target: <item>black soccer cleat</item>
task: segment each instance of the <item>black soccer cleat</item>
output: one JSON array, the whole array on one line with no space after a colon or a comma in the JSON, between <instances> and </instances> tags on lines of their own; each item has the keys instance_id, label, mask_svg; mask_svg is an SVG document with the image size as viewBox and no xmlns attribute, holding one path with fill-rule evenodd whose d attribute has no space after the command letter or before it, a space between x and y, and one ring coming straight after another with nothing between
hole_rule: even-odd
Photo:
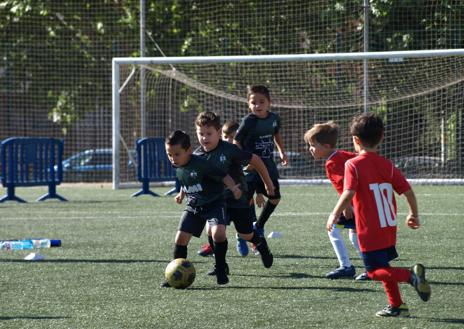
<instances>
[{"instance_id":1,"label":"black soccer cleat","mask_svg":"<svg viewBox=\"0 0 464 329\"><path fill-rule=\"evenodd\" d=\"M398 307L394 307L390 305L386 306L383 310L377 312L375 316L382 317L409 317L410 315L409 310L406 304L404 303Z\"/></svg>"},{"instance_id":2,"label":"black soccer cleat","mask_svg":"<svg viewBox=\"0 0 464 329\"><path fill-rule=\"evenodd\" d=\"M165 288L169 288L172 286L166 281L165 281L161 283L160 287Z\"/></svg>"},{"instance_id":3,"label":"black soccer cleat","mask_svg":"<svg viewBox=\"0 0 464 329\"><path fill-rule=\"evenodd\" d=\"M263 264L265 268L270 268L273 264L273 255L270 250L264 237L262 237L260 243L257 244L256 247L259 252Z\"/></svg>"},{"instance_id":4,"label":"black soccer cleat","mask_svg":"<svg viewBox=\"0 0 464 329\"><path fill-rule=\"evenodd\" d=\"M214 266L214 268L207 272L207 275L214 276L216 275L216 266ZM225 271L226 275L230 275L229 268L228 264L226 262L225 267Z\"/></svg>"},{"instance_id":5,"label":"black soccer cleat","mask_svg":"<svg viewBox=\"0 0 464 329\"><path fill-rule=\"evenodd\" d=\"M415 289L419 296L423 301L427 301L430 299L431 293L431 289L430 285L425 278L425 267L421 264L417 264L410 268L411 274L410 283Z\"/></svg>"}]
</instances>

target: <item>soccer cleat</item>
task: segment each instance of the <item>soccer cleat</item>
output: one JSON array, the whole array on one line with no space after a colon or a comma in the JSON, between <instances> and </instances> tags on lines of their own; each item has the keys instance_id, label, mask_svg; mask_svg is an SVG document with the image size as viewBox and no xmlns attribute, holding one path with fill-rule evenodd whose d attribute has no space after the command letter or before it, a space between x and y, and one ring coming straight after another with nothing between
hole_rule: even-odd
<instances>
[{"instance_id":1,"label":"soccer cleat","mask_svg":"<svg viewBox=\"0 0 464 329\"><path fill-rule=\"evenodd\" d=\"M256 249L258 250L261 257L262 262L265 268L269 268L272 266L273 262L273 256L269 248L265 239L266 238L262 238L260 243L256 245Z\"/></svg>"},{"instance_id":2,"label":"soccer cleat","mask_svg":"<svg viewBox=\"0 0 464 329\"><path fill-rule=\"evenodd\" d=\"M351 267L340 267L326 274L326 278L330 279L349 278L353 278L355 275L355 270L354 266L349 266Z\"/></svg>"},{"instance_id":3,"label":"soccer cleat","mask_svg":"<svg viewBox=\"0 0 464 329\"><path fill-rule=\"evenodd\" d=\"M207 272L207 275L214 276L216 275L216 266L214 266L214 268ZM229 267L227 263L225 265L225 271L226 275L230 275Z\"/></svg>"},{"instance_id":4,"label":"soccer cleat","mask_svg":"<svg viewBox=\"0 0 464 329\"><path fill-rule=\"evenodd\" d=\"M216 274L217 284L222 285L227 284L229 281L227 274L227 269L226 267L224 271L219 271L221 270L216 269Z\"/></svg>"},{"instance_id":5,"label":"soccer cleat","mask_svg":"<svg viewBox=\"0 0 464 329\"><path fill-rule=\"evenodd\" d=\"M355 280L358 281L367 281L372 280L368 277L367 272L364 272L360 274L361 275L356 276Z\"/></svg>"},{"instance_id":6,"label":"soccer cleat","mask_svg":"<svg viewBox=\"0 0 464 329\"><path fill-rule=\"evenodd\" d=\"M238 234L236 235L237 239L236 248L239 255L244 257L248 255L249 251L249 249L246 240L242 239Z\"/></svg>"},{"instance_id":7,"label":"soccer cleat","mask_svg":"<svg viewBox=\"0 0 464 329\"><path fill-rule=\"evenodd\" d=\"M164 281L160 286L163 288L169 288L172 286L166 281Z\"/></svg>"},{"instance_id":8,"label":"soccer cleat","mask_svg":"<svg viewBox=\"0 0 464 329\"><path fill-rule=\"evenodd\" d=\"M209 243L208 243L201 246L200 250L198 250L197 254L203 257L206 257L214 255L213 249L211 247Z\"/></svg>"},{"instance_id":9,"label":"soccer cleat","mask_svg":"<svg viewBox=\"0 0 464 329\"><path fill-rule=\"evenodd\" d=\"M406 304L404 303L398 307L394 307L390 305L386 306L383 310L377 312L375 316L382 317L409 317L410 315L409 310Z\"/></svg>"},{"instance_id":10,"label":"soccer cleat","mask_svg":"<svg viewBox=\"0 0 464 329\"><path fill-rule=\"evenodd\" d=\"M425 278L425 267L421 264L417 264L410 268L411 273L410 284L414 287L417 292L419 296L423 301L427 301L430 299L431 293L431 289L430 285Z\"/></svg>"}]
</instances>

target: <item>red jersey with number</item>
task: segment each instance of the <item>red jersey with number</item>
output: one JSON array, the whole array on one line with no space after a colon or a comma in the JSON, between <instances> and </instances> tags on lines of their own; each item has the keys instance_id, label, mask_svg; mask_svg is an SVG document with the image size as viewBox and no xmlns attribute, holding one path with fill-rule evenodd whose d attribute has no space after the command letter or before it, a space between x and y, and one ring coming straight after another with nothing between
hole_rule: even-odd
<instances>
[{"instance_id":1,"label":"red jersey with number","mask_svg":"<svg viewBox=\"0 0 464 329\"><path fill-rule=\"evenodd\" d=\"M345 165L345 169L344 190L351 190L355 192L353 200L357 233L359 245L362 252L368 252L388 248L396 245L397 217L397 209L395 197L393 192L401 194L411 189L410 185L400 171L388 160L373 152L365 152L347 161Z\"/></svg>"},{"instance_id":2,"label":"red jersey with number","mask_svg":"<svg viewBox=\"0 0 464 329\"><path fill-rule=\"evenodd\" d=\"M334 188L335 188L339 195L341 195L343 191L344 183L344 178L345 162L350 159L356 156L356 154L351 152L340 150L336 150L329 156L325 163L325 168L327 177L331 182Z\"/></svg>"}]
</instances>

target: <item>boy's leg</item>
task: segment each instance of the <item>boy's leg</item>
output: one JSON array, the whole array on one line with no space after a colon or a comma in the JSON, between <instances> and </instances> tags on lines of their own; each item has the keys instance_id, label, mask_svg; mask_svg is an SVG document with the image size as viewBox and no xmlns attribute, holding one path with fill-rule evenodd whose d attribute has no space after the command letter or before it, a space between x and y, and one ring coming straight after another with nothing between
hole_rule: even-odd
<instances>
[{"instance_id":1,"label":"boy's leg","mask_svg":"<svg viewBox=\"0 0 464 329\"><path fill-rule=\"evenodd\" d=\"M330 232L328 232L329 238L338 259L340 267L326 274L326 277L330 279L346 278L348 277L352 278L355 274L355 270L349 258L349 255L342 236L341 229L335 228Z\"/></svg>"},{"instance_id":2,"label":"boy's leg","mask_svg":"<svg viewBox=\"0 0 464 329\"><path fill-rule=\"evenodd\" d=\"M264 235L264 227L266 223L274 211L280 201L281 196L280 193L280 186L278 180L272 180L275 187L275 192L273 196L268 196L263 183L260 178L256 178L260 180L257 183L256 191L263 194L268 197L268 199L265 204L256 222L255 226L258 233Z\"/></svg>"},{"instance_id":3,"label":"boy's leg","mask_svg":"<svg viewBox=\"0 0 464 329\"><path fill-rule=\"evenodd\" d=\"M253 223L255 216L254 209L248 208L237 208L228 213L233 215L235 219L234 224L236 229L240 237L245 240L255 245L260 254L263 265L267 268L271 267L273 263L273 256L269 249L265 238L259 236L253 229Z\"/></svg>"},{"instance_id":4,"label":"boy's leg","mask_svg":"<svg viewBox=\"0 0 464 329\"><path fill-rule=\"evenodd\" d=\"M228 247L228 242L225 235L225 225L219 224L212 227L212 236L214 243L215 267L216 275L218 284L227 284L229 281L226 271L226 254Z\"/></svg>"}]
</instances>

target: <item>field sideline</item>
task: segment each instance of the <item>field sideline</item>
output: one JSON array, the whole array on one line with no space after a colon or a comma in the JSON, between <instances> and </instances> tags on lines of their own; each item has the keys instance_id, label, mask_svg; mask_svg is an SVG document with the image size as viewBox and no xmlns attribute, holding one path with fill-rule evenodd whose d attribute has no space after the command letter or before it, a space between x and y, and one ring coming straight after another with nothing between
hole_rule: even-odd
<instances>
[{"instance_id":1,"label":"field sideline","mask_svg":"<svg viewBox=\"0 0 464 329\"><path fill-rule=\"evenodd\" d=\"M11 202L0 204L0 239L42 237L62 240L63 247L41 251L46 259L40 262L27 262L22 259L29 253L0 251L1 274L0 281L1 304L0 309L0 328L200 328L204 329L305 328L462 328L464 324L464 224L464 186L415 186L423 227L416 231L407 229L404 223L406 204L404 198L399 197L399 259L393 265L408 267L419 261L427 267L427 276L432 285L432 298L427 304L421 301L410 285L401 286L403 298L410 308L411 319L380 319L373 315L388 303L380 282L330 281L324 278L324 274L338 265L324 228L327 216L336 201L336 195L330 186L283 186L281 203L267 225L267 232L272 230L283 233L282 239L269 239L269 245L275 257L272 269L265 269L257 256L240 257L235 250L235 230L230 228L228 260L231 272L229 285L219 287L213 278L205 275L214 259L198 257L195 252L207 238L193 239L189 248L189 258L197 268L197 279L188 290L160 289L165 266L171 259L173 240L182 208L169 197L153 198L148 196L129 198L135 190L112 190L106 187L78 185L58 187L57 192L71 201L64 203L53 201L38 203L33 201L46 191L42 188L18 188L16 194L30 202L24 205ZM362 271L361 262L349 244L351 255L358 272ZM154 188L157 193L164 193L169 188Z\"/></svg>"}]
</instances>

